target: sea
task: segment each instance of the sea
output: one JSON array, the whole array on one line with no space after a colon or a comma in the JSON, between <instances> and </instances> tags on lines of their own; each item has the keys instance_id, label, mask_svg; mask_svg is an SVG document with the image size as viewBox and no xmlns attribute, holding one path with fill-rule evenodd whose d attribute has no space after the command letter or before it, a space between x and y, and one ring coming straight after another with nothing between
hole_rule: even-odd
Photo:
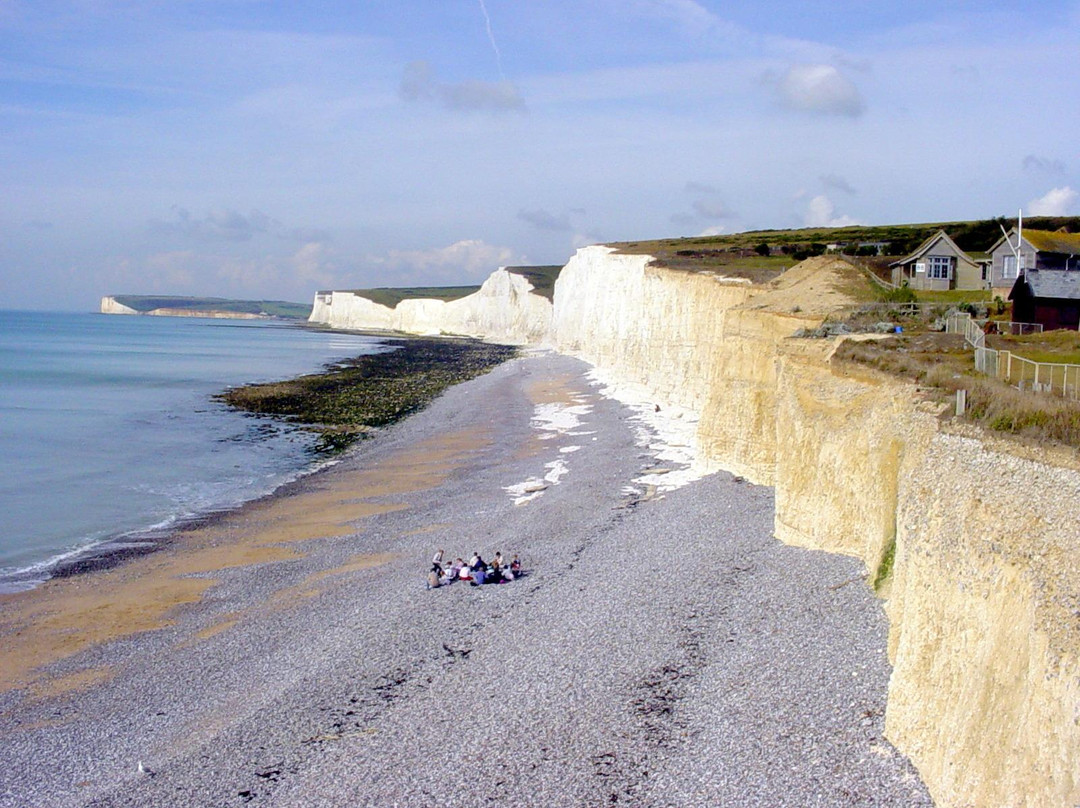
<instances>
[{"instance_id":1,"label":"sea","mask_svg":"<svg viewBox=\"0 0 1080 808\"><path fill-rule=\"evenodd\" d=\"M318 370L330 362L393 348L378 338L316 330L282 321L0 311L0 593L30 588L49 578L57 565L112 545L137 544L186 520L242 505L331 462L313 452L316 436L300 427L235 411L214 400L214 395L232 386L287 378Z\"/></svg>"}]
</instances>

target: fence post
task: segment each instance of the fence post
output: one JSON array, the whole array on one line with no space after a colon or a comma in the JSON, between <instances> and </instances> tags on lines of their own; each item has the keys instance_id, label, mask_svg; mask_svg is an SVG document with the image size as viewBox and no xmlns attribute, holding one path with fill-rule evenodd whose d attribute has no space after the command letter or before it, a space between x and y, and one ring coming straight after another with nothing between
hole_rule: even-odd
<instances>
[{"instance_id":1,"label":"fence post","mask_svg":"<svg viewBox=\"0 0 1080 808\"><path fill-rule=\"evenodd\" d=\"M956 390L956 407L955 414L959 417L964 415L966 411L966 400L967 390L962 388Z\"/></svg>"}]
</instances>

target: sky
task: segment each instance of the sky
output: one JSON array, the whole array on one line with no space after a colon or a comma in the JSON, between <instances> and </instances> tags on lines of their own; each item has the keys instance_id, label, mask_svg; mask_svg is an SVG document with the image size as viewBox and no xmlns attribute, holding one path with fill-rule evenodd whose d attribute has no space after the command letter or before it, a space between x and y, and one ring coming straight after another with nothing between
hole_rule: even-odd
<instances>
[{"instance_id":1,"label":"sky","mask_svg":"<svg viewBox=\"0 0 1080 808\"><path fill-rule=\"evenodd\" d=\"M316 290L479 283L500 265L565 263L578 247L603 242L809 226L941 221L1024 214L1080 215L1080 0L970 0L713 2L709 0L311 0L302 4L243 0L0 0L0 308L94 310L107 294L171 294L310 301Z\"/></svg>"}]
</instances>

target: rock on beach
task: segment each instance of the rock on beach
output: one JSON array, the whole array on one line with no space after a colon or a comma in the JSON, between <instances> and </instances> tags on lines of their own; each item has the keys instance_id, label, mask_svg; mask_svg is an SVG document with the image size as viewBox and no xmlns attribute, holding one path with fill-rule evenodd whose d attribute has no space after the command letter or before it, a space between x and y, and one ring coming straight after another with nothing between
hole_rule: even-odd
<instances>
[{"instance_id":1,"label":"rock on beach","mask_svg":"<svg viewBox=\"0 0 1080 808\"><path fill-rule=\"evenodd\" d=\"M425 410L367 440L344 461L292 490L290 552L190 573L214 580L198 600L174 609L167 623L56 659L32 681L0 693L0 726L6 761L0 769L0 806L517 806L932 806L915 769L883 737L888 666L885 617L856 560L784 546L773 538L773 491L721 472L650 497L660 449L642 442L642 425L634 411L600 393L580 361L533 353L450 390ZM508 585L425 587L424 578L435 547L448 558L520 554L528 574ZM276 547L287 533L255 508L218 527L221 544L248 528ZM561 474L517 505L513 487L544 478L557 460ZM565 428L550 431L552 406L574 408ZM73 587L94 586L90 572L57 583ZM128 566L157 564L156 554L131 560Z\"/></svg>"}]
</instances>

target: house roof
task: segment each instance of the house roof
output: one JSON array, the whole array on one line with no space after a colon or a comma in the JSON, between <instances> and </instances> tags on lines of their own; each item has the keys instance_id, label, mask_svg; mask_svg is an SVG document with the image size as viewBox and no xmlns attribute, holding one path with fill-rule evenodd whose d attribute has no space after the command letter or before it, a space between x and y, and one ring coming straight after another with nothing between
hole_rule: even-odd
<instances>
[{"instance_id":1,"label":"house roof","mask_svg":"<svg viewBox=\"0 0 1080 808\"><path fill-rule=\"evenodd\" d=\"M1025 241L1038 252L1057 253L1071 255L1080 255L1080 234L1074 234L1061 232L1024 229L1022 234ZM994 252L1004 241L1006 237L1002 236L990 247L989 252ZM1016 234L1016 228L1012 228L1008 234L1011 239Z\"/></svg>"},{"instance_id":2,"label":"house roof","mask_svg":"<svg viewBox=\"0 0 1080 808\"><path fill-rule=\"evenodd\" d=\"M1032 297L1041 298L1080 300L1080 271L1046 270L1026 270L1018 279L1009 296L1011 300L1019 283L1026 283Z\"/></svg>"},{"instance_id":3,"label":"house roof","mask_svg":"<svg viewBox=\"0 0 1080 808\"><path fill-rule=\"evenodd\" d=\"M925 241L911 254L890 264L890 266L898 266L910 263L925 255L939 240L944 240L958 256L973 264L976 262L969 254L959 248L944 230L939 230Z\"/></svg>"},{"instance_id":4,"label":"house roof","mask_svg":"<svg viewBox=\"0 0 1080 808\"><path fill-rule=\"evenodd\" d=\"M1026 230L1022 236L1037 250L1043 252L1061 253L1075 255L1080 254L1080 235L1061 232L1057 232L1033 230Z\"/></svg>"}]
</instances>

